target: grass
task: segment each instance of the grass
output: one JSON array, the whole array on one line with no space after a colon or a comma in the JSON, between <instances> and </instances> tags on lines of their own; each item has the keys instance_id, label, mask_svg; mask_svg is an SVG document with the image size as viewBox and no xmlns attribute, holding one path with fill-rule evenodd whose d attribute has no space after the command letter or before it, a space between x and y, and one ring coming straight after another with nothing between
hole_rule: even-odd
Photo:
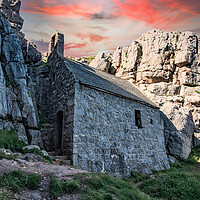
<instances>
[{"instance_id":1,"label":"grass","mask_svg":"<svg viewBox=\"0 0 200 200\"><path fill-rule=\"evenodd\" d=\"M17 134L14 131L0 130L0 148L10 149L11 151L16 152L21 152L23 147L27 146L27 145L24 141L20 141L18 138Z\"/></svg>"},{"instance_id":2,"label":"grass","mask_svg":"<svg viewBox=\"0 0 200 200\"><path fill-rule=\"evenodd\" d=\"M10 149L13 152L31 153L32 153L36 155L41 156L45 161L49 163L53 163L53 159L49 156L45 156L41 151L42 150L37 149L27 150L22 150L23 148L24 147L28 145L23 141L20 141L18 138L17 134L14 131L0 130L0 148ZM13 160L17 159L17 156L9 155L4 154L6 153L0 152L0 160L4 158L6 159Z\"/></svg>"},{"instance_id":3,"label":"grass","mask_svg":"<svg viewBox=\"0 0 200 200\"><path fill-rule=\"evenodd\" d=\"M21 189L26 187L30 189L37 189L39 185L41 180L41 176L40 176L36 174L28 174L24 172L18 170L14 171L5 173L1 178L0 176L0 188L5 188L5 190L9 189L10 190L13 192L19 192Z\"/></svg>"},{"instance_id":4,"label":"grass","mask_svg":"<svg viewBox=\"0 0 200 200\"><path fill-rule=\"evenodd\" d=\"M198 174L184 172L176 171L171 171L169 172L157 177L156 179L151 179L143 182L139 187L144 193L148 194L152 197L156 197L164 199L171 199L192 200L199 200L200 194L200 175Z\"/></svg>"},{"instance_id":5,"label":"grass","mask_svg":"<svg viewBox=\"0 0 200 200\"><path fill-rule=\"evenodd\" d=\"M56 179L56 177L51 177L50 180L49 185L50 197L53 198L57 198L63 195L64 194L70 194L77 193L80 189L80 184L79 186L78 182L74 181L70 182L66 180L61 182Z\"/></svg>"},{"instance_id":6,"label":"grass","mask_svg":"<svg viewBox=\"0 0 200 200\"><path fill-rule=\"evenodd\" d=\"M77 179L80 184L85 186L82 191L82 200L112 200L116 199L121 200L146 200L151 199L150 197L142 192L136 187L128 181L122 180L119 178L115 178L107 175L105 174L95 173L93 174L87 174L79 175L78 174Z\"/></svg>"},{"instance_id":7,"label":"grass","mask_svg":"<svg viewBox=\"0 0 200 200\"><path fill-rule=\"evenodd\" d=\"M197 147L193 149L191 154L189 158L187 160L178 162L171 165L171 167L169 170L165 170L160 172L156 172L153 174L157 177L154 179L145 180L139 187L140 190L149 195L153 198L156 197L156 198L169 199L194 200L198 200L200 196L200 167L199 163L200 159L200 146L197 146Z\"/></svg>"}]
</instances>

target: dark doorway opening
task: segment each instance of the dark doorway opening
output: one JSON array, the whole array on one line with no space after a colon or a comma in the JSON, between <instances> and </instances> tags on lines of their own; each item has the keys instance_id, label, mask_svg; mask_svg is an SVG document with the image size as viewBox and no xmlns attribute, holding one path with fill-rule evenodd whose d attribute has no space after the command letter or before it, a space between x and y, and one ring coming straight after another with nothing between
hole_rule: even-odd
<instances>
[{"instance_id":1,"label":"dark doorway opening","mask_svg":"<svg viewBox=\"0 0 200 200\"><path fill-rule=\"evenodd\" d=\"M57 136L56 140L57 138L56 145L56 149L61 149L62 145L63 128L63 111L59 111L57 114Z\"/></svg>"}]
</instances>

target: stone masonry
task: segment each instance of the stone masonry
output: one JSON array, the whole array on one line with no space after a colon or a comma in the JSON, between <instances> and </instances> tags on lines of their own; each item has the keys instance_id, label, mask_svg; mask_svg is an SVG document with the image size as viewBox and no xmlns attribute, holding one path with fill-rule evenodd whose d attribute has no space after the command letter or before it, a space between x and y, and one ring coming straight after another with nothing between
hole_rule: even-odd
<instances>
[{"instance_id":1,"label":"stone masonry","mask_svg":"<svg viewBox=\"0 0 200 200\"><path fill-rule=\"evenodd\" d=\"M106 92L91 88L82 84L76 76L76 72L73 70L72 65L78 66L79 64L67 61L66 59L62 58L54 51L49 58L51 83L50 90L49 119L54 125L52 132L49 132L49 145L54 149L61 148L71 160L74 166L90 171L97 172L103 172L111 174L115 176L126 177L130 176L131 171L146 173L150 173L154 170L162 170L170 167L169 165L164 143L163 126L159 109L125 98L116 96ZM135 110L139 110L141 114L142 127L138 127L136 124ZM59 113L62 113L62 132L59 128Z\"/></svg>"},{"instance_id":2,"label":"stone masonry","mask_svg":"<svg viewBox=\"0 0 200 200\"><path fill-rule=\"evenodd\" d=\"M164 142L163 128L162 121L160 117L160 113L158 109L152 108L127 99L121 98L80 85L77 84L75 92L74 132L73 141L73 161L74 165L89 171L103 172L107 172L114 175L126 177L129 176L131 171L146 173L150 173L154 170L161 170L169 167L168 160L166 154ZM142 128L138 128L135 124L135 109L140 110L141 114Z\"/></svg>"},{"instance_id":3,"label":"stone masonry","mask_svg":"<svg viewBox=\"0 0 200 200\"><path fill-rule=\"evenodd\" d=\"M62 33L56 32L55 32L51 38L51 40L49 46L49 54L55 50L56 50L58 54L62 57L64 57L64 35Z\"/></svg>"}]
</instances>

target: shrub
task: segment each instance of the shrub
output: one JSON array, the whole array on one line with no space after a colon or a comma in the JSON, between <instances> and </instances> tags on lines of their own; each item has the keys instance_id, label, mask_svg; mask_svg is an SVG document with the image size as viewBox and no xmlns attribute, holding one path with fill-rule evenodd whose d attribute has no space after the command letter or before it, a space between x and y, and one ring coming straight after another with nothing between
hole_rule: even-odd
<instances>
[{"instance_id":1,"label":"shrub","mask_svg":"<svg viewBox=\"0 0 200 200\"><path fill-rule=\"evenodd\" d=\"M31 174L28 176L27 183L27 187L31 189L37 189L39 184L40 184L41 180L41 176L40 176L36 174Z\"/></svg>"},{"instance_id":2,"label":"shrub","mask_svg":"<svg viewBox=\"0 0 200 200\"><path fill-rule=\"evenodd\" d=\"M27 145L24 141L20 141L18 138L17 134L14 131L0 130L0 148L10 149L11 151L16 152L21 152L23 147L27 146Z\"/></svg>"}]
</instances>

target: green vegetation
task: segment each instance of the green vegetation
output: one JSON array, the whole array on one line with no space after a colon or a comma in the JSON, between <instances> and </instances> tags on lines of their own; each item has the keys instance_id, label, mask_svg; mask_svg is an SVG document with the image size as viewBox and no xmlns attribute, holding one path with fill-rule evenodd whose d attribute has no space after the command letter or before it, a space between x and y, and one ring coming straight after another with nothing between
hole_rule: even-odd
<instances>
[{"instance_id":1,"label":"green vegetation","mask_svg":"<svg viewBox=\"0 0 200 200\"><path fill-rule=\"evenodd\" d=\"M174 59L177 57L174 55L173 58Z\"/></svg>"},{"instance_id":2,"label":"green vegetation","mask_svg":"<svg viewBox=\"0 0 200 200\"><path fill-rule=\"evenodd\" d=\"M193 200L198 200L200 196L200 175L176 170L174 171L166 172L161 175L156 177L156 179L151 179L143 182L139 187L141 190L152 197L154 197L166 199L170 199Z\"/></svg>"},{"instance_id":3,"label":"green vegetation","mask_svg":"<svg viewBox=\"0 0 200 200\"><path fill-rule=\"evenodd\" d=\"M124 67L123 70L126 70L126 67Z\"/></svg>"},{"instance_id":4,"label":"green vegetation","mask_svg":"<svg viewBox=\"0 0 200 200\"><path fill-rule=\"evenodd\" d=\"M60 181L55 177L50 177L49 188L49 192L52 199L58 198L64 194L74 194L78 193L81 197L82 200L136 200L156 200L160 199L165 200L198 200L200 196L200 145L193 149L191 154L187 160L172 164L170 169L157 172L154 172L152 176L140 174L132 172L130 178L126 180L109 176L109 175L98 173L80 174L75 176L73 181ZM41 181L41 176L34 174L28 174L18 170L16 171L8 172L0 177L0 199L5 200L12 199L11 197L14 192L19 192L24 188L37 189ZM15 132L11 131L0 130L0 148L7 148L13 151L18 151L22 152L22 148L27 145L19 141ZM27 150L23 152L30 152L40 156L51 163L52 159L43 155L41 151L37 149ZM8 155L0 151L0 159L4 158L11 159L16 159L16 156Z\"/></svg>"},{"instance_id":5,"label":"green vegetation","mask_svg":"<svg viewBox=\"0 0 200 200\"><path fill-rule=\"evenodd\" d=\"M170 199L193 200L198 200L200 196L200 167L199 163L200 159L200 146L197 146L197 147L193 149L191 154L189 158L185 161L182 161L172 164L170 169L159 172L155 172L154 175L155 175L155 179L150 179L143 182L139 187L141 190L152 197L160 198L165 199Z\"/></svg>"},{"instance_id":6,"label":"green vegetation","mask_svg":"<svg viewBox=\"0 0 200 200\"><path fill-rule=\"evenodd\" d=\"M90 174L78 175L77 178L81 184L85 185L85 187L82 192L82 200L112 200L116 199L123 200L136 200L134 199L141 200L146 200L151 199L149 196L143 193L135 186L130 182L129 181L121 180L120 178L116 178L109 176L105 174L96 173L94 174Z\"/></svg>"},{"instance_id":7,"label":"green vegetation","mask_svg":"<svg viewBox=\"0 0 200 200\"><path fill-rule=\"evenodd\" d=\"M47 64L47 60L43 65L43 66L47 66L50 70L51 66L48 62Z\"/></svg>"},{"instance_id":8,"label":"green vegetation","mask_svg":"<svg viewBox=\"0 0 200 200\"><path fill-rule=\"evenodd\" d=\"M38 125L37 125L39 129L41 129L45 123L49 123L49 119L43 116L39 116L39 121Z\"/></svg>"},{"instance_id":9,"label":"green vegetation","mask_svg":"<svg viewBox=\"0 0 200 200\"><path fill-rule=\"evenodd\" d=\"M40 150L36 148L32 149L27 149L23 150L23 153L32 153L43 158L45 161L45 162L49 163L53 163L53 159L49 156L44 155L41 150Z\"/></svg>"},{"instance_id":10,"label":"green vegetation","mask_svg":"<svg viewBox=\"0 0 200 200\"><path fill-rule=\"evenodd\" d=\"M59 181L55 178L57 177L52 177L51 176L49 185L50 193L50 197L52 198L56 198L61 196L65 193L71 194L76 193L80 190L80 186L77 181L70 182L66 180L62 182Z\"/></svg>"},{"instance_id":11,"label":"green vegetation","mask_svg":"<svg viewBox=\"0 0 200 200\"><path fill-rule=\"evenodd\" d=\"M41 180L41 176L40 176L36 174L28 174L24 172L17 170L15 171L5 173L1 178L0 176L0 188L4 188L6 190L8 189L14 192L19 192L22 188L26 187L30 189L37 189L39 185Z\"/></svg>"},{"instance_id":12,"label":"green vegetation","mask_svg":"<svg viewBox=\"0 0 200 200\"><path fill-rule=\"evenodd\" d=\"M200 91L199 90L195 90L196 93L200 94Z\"/></svg>"},{"instance_id":13,"label":"green vegetation","mask_svg":"<svg viewBox=\"0 0 200 200\"><path fill-rule=\"evenodd\" d=\"M0 151L0 160L4 159L11 160L16 160L17 159L17 155L8 155Z\"/></svg>"},{"instance_id":14,"label":"green vegetation","mask_svg":"<svg viewBox=\"0 0 200 200\"><path fill-rule=\"evenodd\" d=\"M15 131L1 130L0 131L0 148L10 149L13 152L31 153L32 153L36 155L41 156L45 161L49 163L53 163L53 161L51 157L49 156L45 156L42 152L42 151L38 149L26 150L22 150L23 148L24 147L28 145L23 141L20 141L18 138L17 133L16 135ZM6 159L13 160L17 159L17 156L13 155L6 155L5 153L1 152L0 153L0 160L4 158Z\"/></svg>"},{"instance_id":15,"label":"green vegetation","mask_svg":"<svg viewBox=\"0 0 200 200\"><path fill-rule=\"evenodd\" d=\"M16 152L21 152L23 147L27 146L27 145L24 141L20 141L18 138L17 134L14 131L0 130L0 148L10 149L11 151Z\"/></svg>"},{"instance_id":16,"label":"green vegetation","mask_svg":"<svg viewBox=\"0 0 200 200\"><path fill-rule=\"evenodd\" d=\"M132 172L131 173L131 178L129 180L132 182L136 183L146 180L150 178L150 175L145 175L140 173Z\"/></svg>"}]
</instances>

